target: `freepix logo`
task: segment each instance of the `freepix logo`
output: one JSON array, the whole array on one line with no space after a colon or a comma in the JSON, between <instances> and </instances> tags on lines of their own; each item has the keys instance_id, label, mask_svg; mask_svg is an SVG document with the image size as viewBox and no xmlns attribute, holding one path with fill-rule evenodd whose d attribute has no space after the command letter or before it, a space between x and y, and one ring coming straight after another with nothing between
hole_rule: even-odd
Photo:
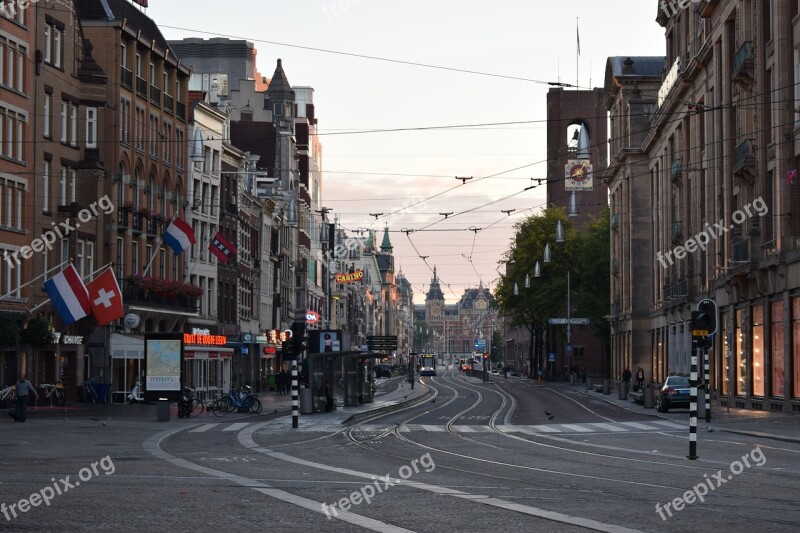
<instances>
[{"instance_id":1,"label":"freepix logo","mask_svg":"<svg viewBox=\"0 0 800 533\"><path fill-rule=\"evenodd\" d=\"M695 5L704 2L708 3L712 0L663 0L660 2L661 10L669 17L677 15L679 11L685 9L691 5Z\"/></svg>"},{"instance_id":2,"label":"freepix logo","mask_svg":"<svg viewBox=\"0 0 800 533\"><path fill-rule=\"evenodd\" d=\"M660 251L656 253L656 258L663 268L667 269L669 265L674 265L673 255L676 260L681 260L685 258L688 253L693 253L699 249L706 250L707 245L714 239L718 238L723 234L743 223L747 218L756 215L762 217L768 213L768 207L761 196L751 203L747 204L732 214L733 223L726 225L724 220L720 220L712 225L705 223L705 229L692 237L686 240L682 246L678 246L663 254Z\"/></svg>"},{"instance_id":3,"label":"freepix logo","mask_svg":"<svg viewBox=\"0 0 800 533\"><path fill-rule=\"evenodd\" d=\"M106 215L113 213L115 208L109 197L106 195L96 201L89 204L88 208L82 209L77 216L78 221L73 221L69 218L57 224L55 221L51 222L52 229L45 231L40 237L33 240L30 245L24 246L10 254L4 250L3 259L11 269L21 263L20 257L27 260L36 252L46 253L51 250L58 239L67 237L71 232L80 228L82 223L86 223L99 215L98 207Z\"/></svg>"}]
</instances>

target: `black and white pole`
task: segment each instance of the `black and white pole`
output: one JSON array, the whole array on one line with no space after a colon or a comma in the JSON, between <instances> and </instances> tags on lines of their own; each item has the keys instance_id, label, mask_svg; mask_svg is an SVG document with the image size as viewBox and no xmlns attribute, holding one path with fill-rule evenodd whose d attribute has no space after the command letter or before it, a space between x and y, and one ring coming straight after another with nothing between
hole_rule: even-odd
<instances>
[{"instance_id":1,"label":"black and white pole","mask_svg":"<svg viewBox=\"0 0 800 533\"><path fill-rule=\"evenodd\" d=\"M292 428L299 428L299 409L298 386L298 379L297 356L292 359L291 375L292 399Z\"/></svg>"},{"instance_id":2,"label":"black and white pole","mask_svg":"<svg viewBox=\"0 0 800 533\"><path fill-rule=\"evenodd\" d=\"M711 413L710 392L709 359L709 352L708 348L703 350L704 360L704 381L703 381L705 396L705 420L707 423L711 421Z\"/></svg>"},{"instance_id":3,"label":"black and white pole","mask_svg":"<svg viewBox=\"0 0 800 533\"><path fill-rule=\"evenodd\" d=\"M689 450L688 460L697 460L697 421L698 415L697 411L698 405L697 385L698 369L698 358L702 353L702 349L697 346L697 341L693 341L692 346L691 366L690 377L690 405Z\"/></svg>"}]
</instances>

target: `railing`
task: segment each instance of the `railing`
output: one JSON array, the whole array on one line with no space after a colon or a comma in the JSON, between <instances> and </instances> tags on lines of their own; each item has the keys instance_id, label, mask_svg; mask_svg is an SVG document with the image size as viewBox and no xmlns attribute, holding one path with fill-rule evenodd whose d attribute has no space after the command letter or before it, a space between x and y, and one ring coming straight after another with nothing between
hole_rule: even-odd
<instances>
[{"instance_id":1,"label":"railing","mask_svg":"<svg viewBox=\"0 0 800 533\"><path fill-rule=\"evenodd\" d=\"M160 226L158 219L154 218L149 218L147 225L147 232L149 236L155 236L158 234L159 224Z\"/></svg>"},{"instance_id":2,"label":"railing","mask_svg":"<svg viewBox=\"0 0 800 533\"><path fill-rule=\"evenodd\" d=\"M136 76L136 91L139 96L147 97L147 81L143 78Z\"/></svg>"},{"instance_id":3,"label":"railing","mask_svg":"<svg viewBox=\"0 0 800 533\"><path fill-rule=\"evenodd\" d=\"M132 71L124 67L121 67L121 81L122 85L132 90L132 85L133 75Z\"/></svg>"},{"instance_id":4,"label":"railing","mask_svg":"<svg viewBox=\"0 0 800 533\"><path fill-rule=\"evenodd\" d=\"M133 212L132 215L132 227L134 231L142 232L142 221L143 219L141 215L137 212Z\"/></svg>"},{"instance_id":5,"label":"railing","mask_svg":"<svg viewBox=\"0 0 800 533\"><path fill-rule=\"evenodd\" d=\"M754 46L752 41L744 41L735 54L733 64L733 76L738 77L747 68L751 68L754 60Z\"/></svg>"},{"instance_id":6,"label":"railing","mask_svg":"<svg viewBox=\"0 0 800 533\"><path fill-rule=\"evenodd\" d=\"M174 112L173 111L174 100L172 96L167 94L168 93L164 93L163 96L163 106L164 110L170 113Z\"/></svg>"},{"instance_id":7,"label":"railing","mask_svg":"<svg viewBox=\"0 0 800 533\"><path fill-rule=\"evenodd\" d=\"M157 295L151 291L149 292L135 285L128 283L124 280L120 280L123 292L123 299L126 304L136 304L177 310L197 312L197 298L185 296L165 297Z\"/></svg>"},{"instance_id":8,"label":"railing","mask_svg":"<svg viewBox=\"0 0 800 533\"><path fill-rule=\"evenodd\" d=\"M117 224L120 229L127 229L128 225L128 216L129 212L125 209L119 209L117 213Z\"/></svg>"},{"instance_id":9,"label":"railing","mask_svg":"<svg viewBox=\"0 0 800 533\"><path fill-rule=\"evenodd\" d=\"M688 293L688 279L683 278L674 283L665 282L664 291L664 300L682 299L687 297Z\"/></svg>"},{"instance_id":10,"label":"railing","mask_svg":"<svg viewBox=\"0 0 800 533\"><path fill-rule=\"evenodd\" d=\"M161 105L161 90L156 87L152 85L150 85L150 98L151 102L157 105Z\"/></svg>"}]
</instances>

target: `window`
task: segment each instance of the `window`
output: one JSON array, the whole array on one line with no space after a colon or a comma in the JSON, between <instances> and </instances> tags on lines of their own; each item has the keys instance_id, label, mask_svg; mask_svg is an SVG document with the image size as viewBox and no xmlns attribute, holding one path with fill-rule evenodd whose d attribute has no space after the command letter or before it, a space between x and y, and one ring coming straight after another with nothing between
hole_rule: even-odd
<instances>
[{"instance_id":1,"label":"window","mask_svg":"<svg viewBox=\"0 0 800 533\"><path fill-rule=\"evenodd\" d=\"M86 148L97 148L97 108L93 107L86 107Z\"/></svg>"},{"instance_id":2,"label":"window","mask_svg":"<svg viewBox=\"0 0 800 533\"><path fill-rule=\"evenodd\" d=\"M43 184L43 197L42 210L46 213L50 211L50 181L51 161L45 160L43 166L42 182Z\"/></svg>"},{"instance_id":3,"label":"window","mask_svg":"<svg viewBox=\"0 0 800 533\"><path fill-rule=\"evenodd\" d=\"M124 279L124 239L118 237L116 242L117 246L116 262L117 268L117 273L116 275L117 279Z\"/></svg>"},{"instance_id":4,"label":"window","mask_svg":"<svg viewBox=\"0 0 800 533\"><path fill-rule=\"evenodd\" d=\"M150 118L149 136L150 138L150 155L153 157L157 157L158 152L157 149L157 138L159 135L159 120L157 116L151 113Z\"/></svg>"},{"instance_id":5,"label":"window","mask_svg":"<svg viewBox=\"0 0 800 533\"><path fill-rule=\"evenodd\" d=\"M131 243L131 271L133 275L139 272L139 244L136 240Z\"/></svg>"},{"instance_id":6,"label":"window","mask_svg":"<svg viewBox=\"0 0 800 533\"><path fill-rule=\"evenodd\" d=\"M68 136L67 123L68 103L62 100L61 105L61 112L60 119L61 125L61 134L60 141L63 143L67 143L68 139L67 134Z\"/></svg>"},{"instance_id":7,"label":"window","mask_svg":"<svg viewBox=\"0 0 800 533\"><path fill-rule=\"evenodd\" d=\"M159 255L160 256L159 267L159 278L165 279L166 269L166 264L167 260L166 251L162 248Z\"/></svg>"},{"instance_id":8,"label":"window","mask_svg":"<svg viewBox=\"0 0 800 533\"><path fill-rule=\"evenodd\" d=\"M69 248L69 238L62 238L60 242L60 264L63 265L68 263L70 257Z\"/></svg>"},{"instance_id":9,"label":"window","mask_svg":"<svg viewBox=\"0 0 800 533\"><path fill-rule=\"evenodd\" d=\"M60 68L62 64L62 31L58 29L54 28L53 43L53 66Z\"/></svg>"},{"instance_id":10,"label":"window","mask_svg":"<svg viewBox=\"0 0 800 533\"><path fill-rule=\"evenodd\" d=\"M792 356L793 362L792 366L793 370L792 382L792 396L795 398L800 398L800 297L792 297Z\"/></svg>"},{"instance_id":11,"label":"window","mask_svg":"<svg viewBox=\"0 0 800 533\"><path fill-rule=\"evenodd\" d=\"M278 117L282 115L282 104L280 103L275 103L274 106L274 114L277 118Z\"/></svg>"},{"instance_id":12,"label":"window","mask_svg":"<svg viewBox=\"0 0 800 533\"><path fill-rule=\"evenodd\" d=\"M135 73L137 77L141 78L143 73L142 72L142 59L141 54L137 52L135 55Z\"/></svg>"},{"instance_id":13,"label":"window","mask_svg":"<svg viewBox=\"0 0 800 533\"><path fill-rule=\"evenodd\" d=\"M4 155L9 158L23 161L24 152L23 151L26 116L7 109L0 105L0 155Z\"/></svg>"},{"instance_id":14,"label":"window","mask_svg":"<svg viewBox=\"0 0 800 533\"><path fill-rule=\"evenodd\" d=\"M149 65L149 81L151 85L155 86L156 78L155 80L156 74L155 64L151 63Z\"/></svg>"},{"instance_id":15,"label":"window","mask_svg":"<svg viewBox=\"0 0 800 533\"><path fill-rule=\"evenodd\" d=\"M772 370L771 381L771 395L775 397L785 397L784 376L784 342L785 338L784 317L784 302L780 300L771 303L771 366Z\"/></svg>"},{"instance_id":16,"label":"window","mask_svg":"<svg viewBox=\"0 0 800 533\"><path fill-rule=\"evenodd\" d=\"M795 115L795 127L800 126L800 48L794 48L794 81Z\"/></svg>"},{"instance_id":17,"label":"window","mask_svg":"<svg viewBox=\"0 0 800 533\"><path fill-rule=\"evenodd\" d=\"M70 104L70 137L69 141L72 146L77 146L77 106L74 104Z\"/></svg>"},{"instance_id":18,"label":"window","mask_svg":"<svg viewBox=\"0 0 800 533\"><path fill-rule=\"evenodd\" d=\"M184 131L181 129L176 129L176 144L175 142L177 148L176 152L176 166L179 168L183 168L184 164L186 147L184 143Z\"/></svg>"},{"instance_id":19,"label":"window","mask_svg":"<svg viewBox=\"0 0 800 533\"><path fill-rule=\"evenodd\" d=\"M66 205L67 201L67 170L66 166L61 168L60 187L60 201L59 205Z\"/></svg>"},{"instance_id":20,"label":"window","mask_svg":"<svg viewBox=\"0 0 800 533\"><path fill-rule=\"evenodd\" d=\"M144 150L144 145L145 111L143 107L137 106L136 111L135 138L135 148L138 150Z\"/></svg>"},{"instance_id":21,"label":"window","mask_svg":"<svg viewBox=\"0 0 800 533\"><path fill-rule=\"evenodd\" d=\"M127 47L125 44L121 44L120 47L120 63L123 68L127 68L128 65L127 60Z\"/></svg>"},{"instance_id":22,"label":"window","mask_svg":"<svg viewBox=\"0 0 800 533\"><path fill-rule=\"evenodd\" d=\"M752 366L753 396L764 396L765 389L764 384L764 337L763 333L764 329L763 319L764 313L764 306L760 304L752 307L752 324L753 348L752 346L753 355Z\"/></svg>"},{"instance_id":23,"label":"window","mask_svg":"<svg viewBox=\"0 0 800 533\"><path fill-rule=\"evenodd\" d=\"M45 32L44 30L45 38L44 61L47 64L51 64L52 60L52 42L53 40L52 35L53 29L50 24L45 24Z\"/></svg>"},{"instance_id":24,"label":"window","mask_svg":"<svg viewBox=\"0 0 800 533\"><path fill-rule=\"evenodd\" d=\"M52 98L52 94L48 93L44 93L43 118L43 133L44 137L49 138L51 137L51 118Z\"/></svg>"},{"instance_id":25,"label":"window","mask_svg":"<svg viewBox=\"0 0 800 533\"><path fill-rule=\"evenodd\" d=\"M6 44L4 40L0 38L0 84L5 84L5 66L6 48Z\"/></svg>"},{"instance_id":26,"label":"window","mask_svg":"<svg viewBox=\"0 0 800 533\"><path fill-rule=\"evenodd\" d=\"M743 309L737 309L735 313L735 326L736 374L736 395L746 395L748 390L747 383L747 359L745 351L746 345L745 333L748 329L743 327L744 313Z\"/></svg>"},{"instance_id":27,"label":"window","mask_svg":"<svg viewBox=\"0 0 800 533\"><path fill-rule=\"evenodd\" d=\"M8 39L0 34L0 83L19 92L24 92L25 73L27 54L27 49L25 46Z\"/></svg>"},{"instance_id":28,"label":"window","mask_svg":"<svg viewBox=\"0 0 800 533\"><path fill-rule=\"evenodd\" d=\"M162 77L163 75L163 90L165 94L169 94L169 76L168 72L164 71Z\"/></svg>"},{"instance_id":29,"label":"window","mask_svg":"<svg viewBox=\"0 0 800 533\"><path fill-rule=\"evenodd\" d=\"M120 108L120 141L124 143L129 143L129 134L130 112L130 101L125 98L122 98Z\"/></svg>"},{"instance_id":30,"label":"window","mask_svg":"<svg viewBox=\"0 0 800 533\"><path fill-rule=\"evenodd\" d=\"M169 163L171 162L172 143L171 140L171 130L172 128L170 123L164 121L163 126L163 131L162 140L164 141L163 150L163 158L164 162Z\"/></svg>"}]
</instances>

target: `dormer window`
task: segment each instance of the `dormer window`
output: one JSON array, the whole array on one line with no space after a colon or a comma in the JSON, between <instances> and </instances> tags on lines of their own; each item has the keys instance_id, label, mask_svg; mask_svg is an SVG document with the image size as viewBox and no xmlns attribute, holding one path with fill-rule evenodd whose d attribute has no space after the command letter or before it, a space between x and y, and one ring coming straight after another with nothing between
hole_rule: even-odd
<instances>
[{"instance_id":1,"label":"dormer window","mask_svg":"<svg viewBox=\"0 0 800 533\"><path fill-rule=\"evenodd\" d=\"M278 116L276 117L282 116L282 109L283 107L281 103L275 103L274 106L274 116Z\"/></svg>"},{"instance_id":2,"label":"dormer window","mask_svg":"<svg viewBox=\"0 0 800 533\"><path fill-rule=\"evenodd\" d=\"M291 118L292 114L292 104L287 102L286 104L285 102L285 115L287 118Z\"/></svg>"}]
</instances>

